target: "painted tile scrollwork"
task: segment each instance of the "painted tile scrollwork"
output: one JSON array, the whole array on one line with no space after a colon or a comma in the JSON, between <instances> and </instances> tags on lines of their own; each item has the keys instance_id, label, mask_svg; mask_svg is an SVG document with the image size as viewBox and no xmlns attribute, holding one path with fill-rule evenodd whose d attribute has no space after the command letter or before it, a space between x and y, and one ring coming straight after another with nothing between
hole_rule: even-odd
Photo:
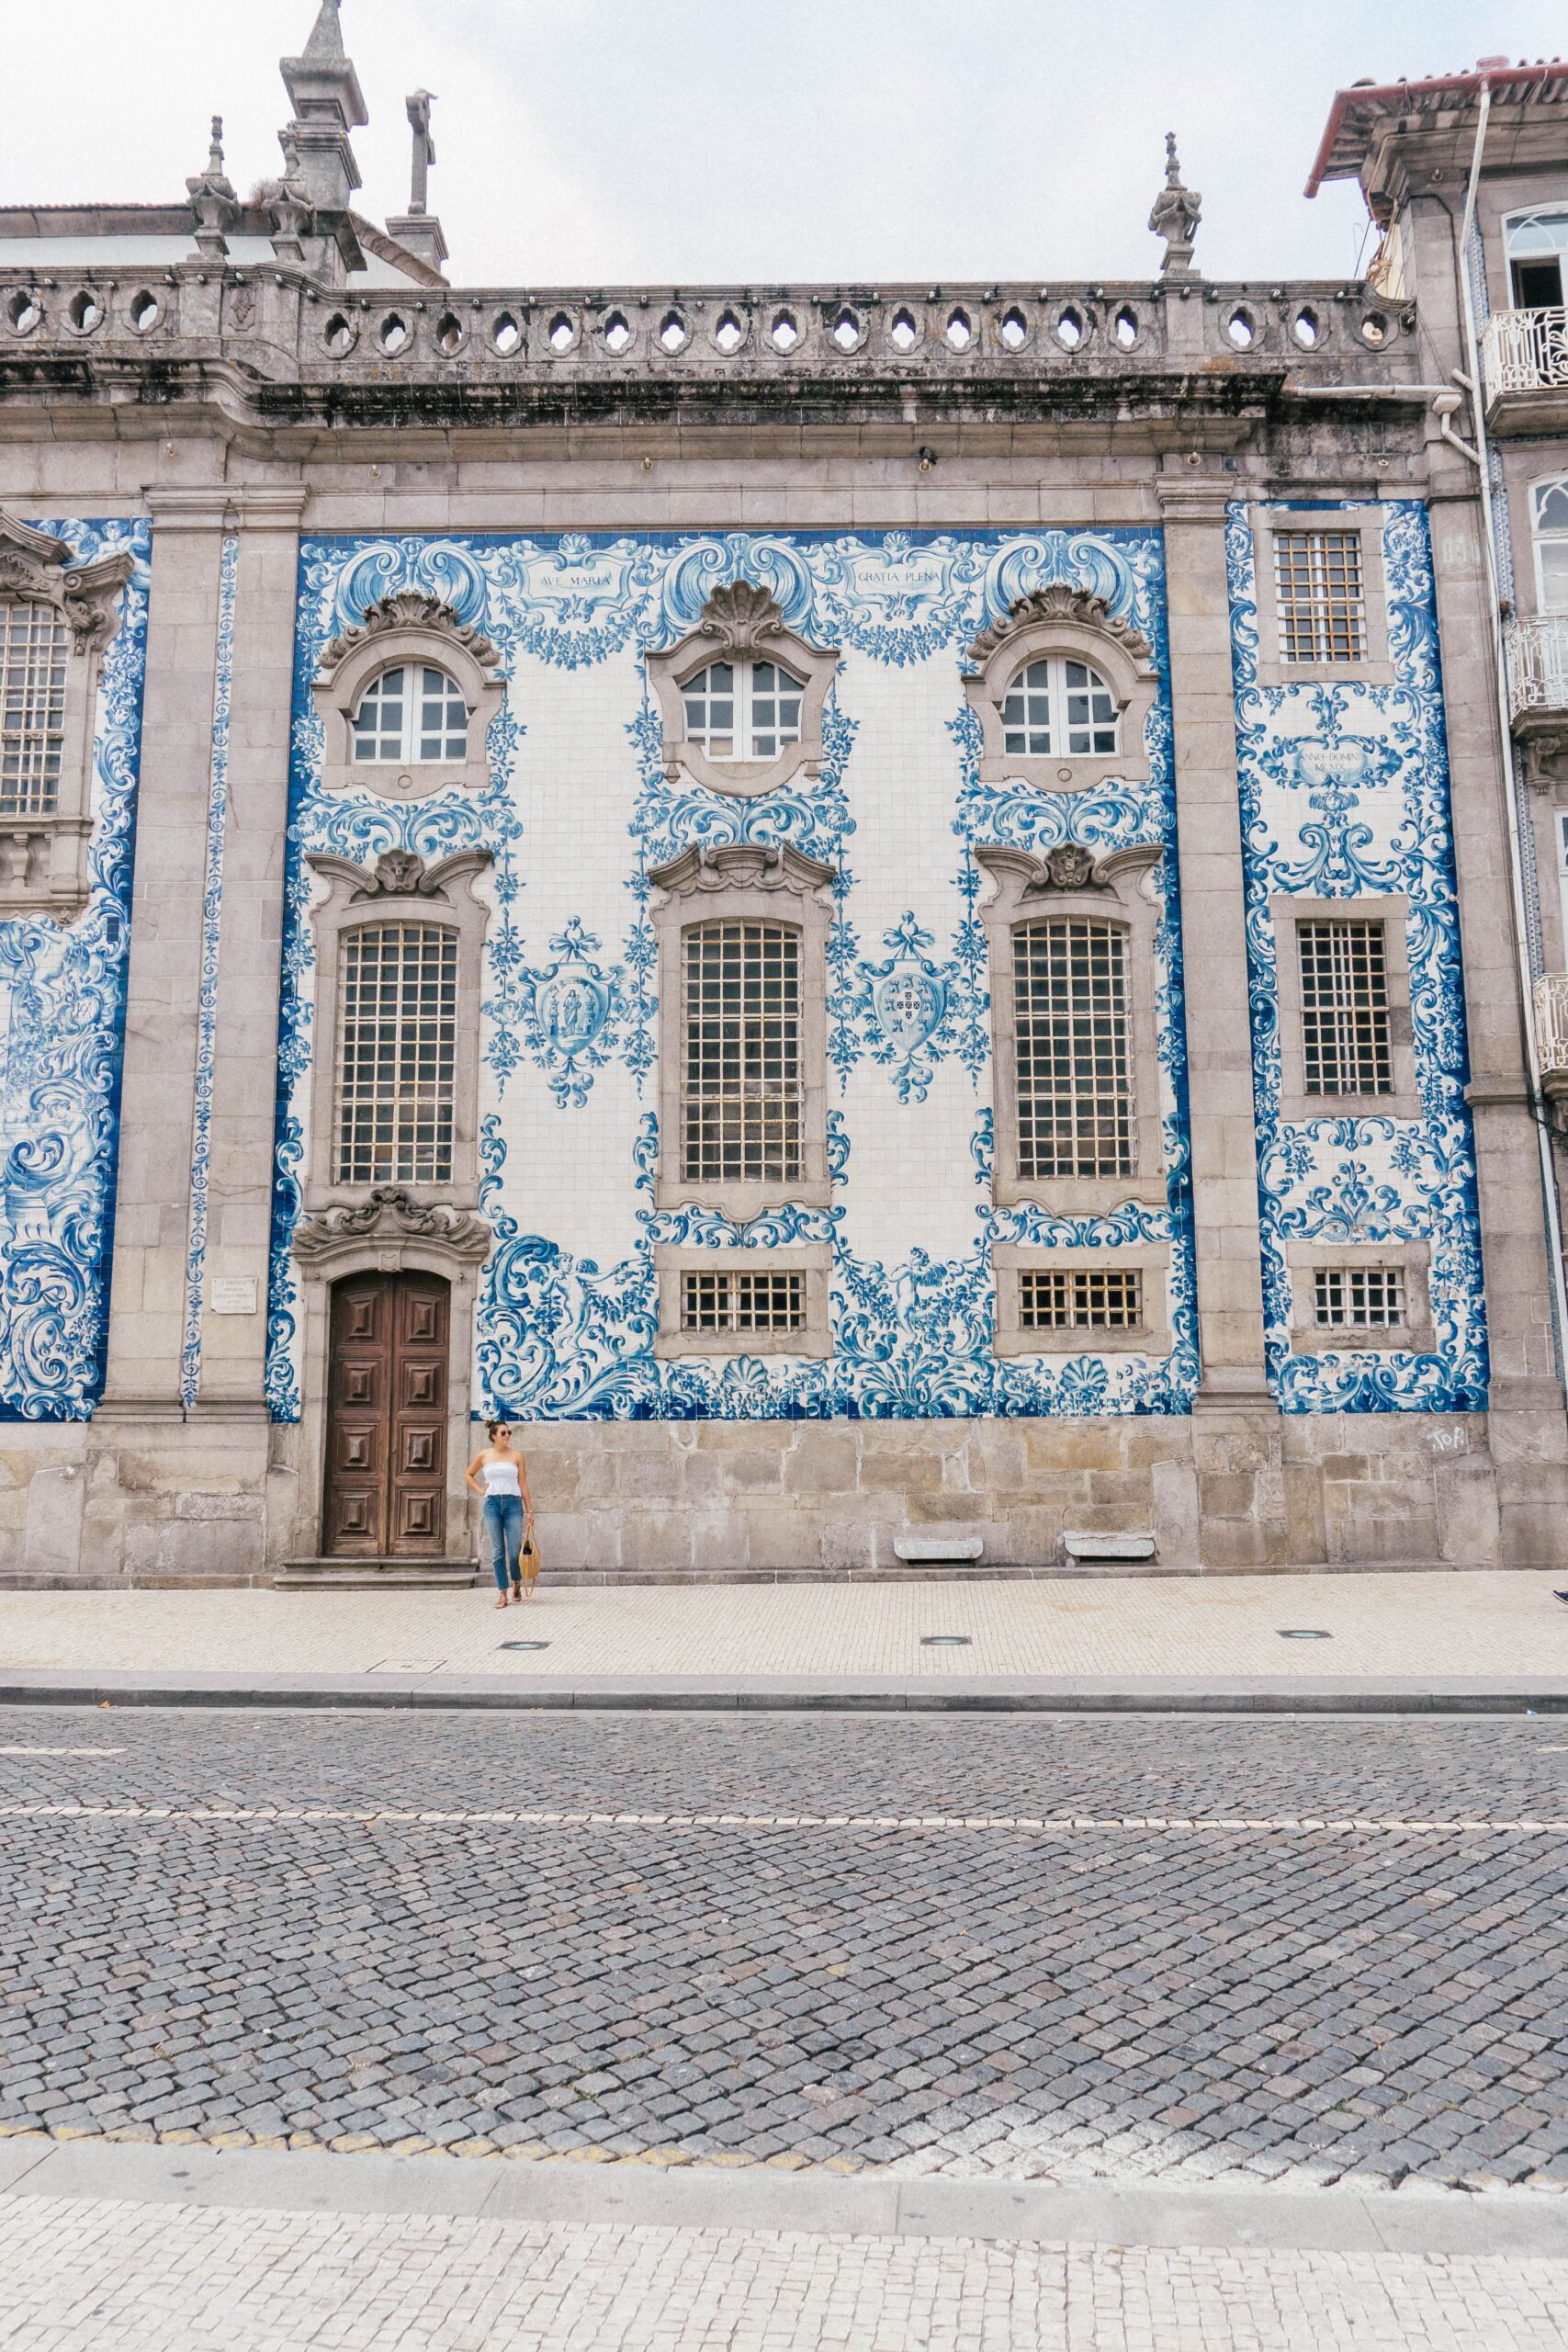
<instances>
[{"instance_id":1,"label":"painted tile scrollwork","mask_svg":"<svg viewBox=\"0 0 1568 2352\"><path fill-rule=\"evenodd\" d=\"M1163 691L1147 723L1148 780L1076 795L981 786L960 679L965 646L1020 596L1059 581L1100 594L1167 659L1158 533L1080 531L355 539L310 539L302 546L269 1379L274 1413L298 1415L296 1308L288 1248L305 1155L311 1028L306 852L327 848L363 860L394 845L434 854L482 842L496 861L481 1010L483 1202L498 1238L481 1280L477 1346L480 1394L521 1418L736 1418L1181 1410L1196 1376L1168 707ZM936 1070L951 1060L981 1093L989 1049L987 965L974 846L1009 842L1042 850L1071 838L1100 850L1145 842L1164 846L1156 980L1169 1199L1137 1232L1171 1244L1173 1351L1168 1359L994 1359L991 1243L1023 1237L1032 1212L981 1210L965 1250L928 1250L915 1235L895 1258L852 1247L852 1137L843 1108L829 1113L833 1206L808 1210L788 1204L741 1227L704 1208L655 1211L650 1182L658 1134L650 1109L634 1109L627 1194L598 1256L550 1236L540 1167L570 1168L577 1122L610 1116L598 1091L613 1073L643 1086L652 1068L658 1004L646 874L692 845L778 842L833 865L838 882L829 951L829 1055L840 1080L863 1064L885 1072L890 1098L931 1122L931 1150L961 1169L970 1138L938 1108ZM441 598L496 647L509 698L490 736L490 789L468 805L446 794L412 803L319 787L321 744L308 690L320 646L381 598L405 589ZM748 799L668 776L658 715L637 658L687 635L715 589L743 577L771 593L791 630L843 654L824 713L821 774ZM657 1359L655 1247L674 1243L747 1251L806 1240L831 1245L835 1355L827 1361ZM625 768L594 775L584 822L613 823L624 843L620 907L598 896L536 930L525 919L533 876L516 752L554 673L592 669L626 745ZM858 744L915 674L939 684L939 716L905 789L959 845L953 871L931 870L936 897L857 922ZM543 1073L552 1102L525 1130L507 1082L525 1064ZM1082 1246L1128 1238L1114 1219L1055 1221Z\"/></svg>"},{"instance_id":2,"label":"painted tile scrollwork","mask_svg":"<svg viewBox=\"0 0 1568 2352\"><path fill-rule=\"evenodd\" d=\"M0 1419L34 1421L85 1419L101 1391L105 1361L150 575L151 533L145 522L73 520L37 522L33 526L64 541L78 564L124 550L133 558L119 628L104 652L95 722L88 904L68 928L43 917L0 922Z\"/></svg>"},{"instance_id":3,"label":"painted tile scrollwork","mask_svg":"<svg viewBox=\"0 0 1568 2352\"><path fill-rule=\"evenodd\" d=\"M1227 536L1246 888L1268 1363L1283 1410L1484 1409L1488 1373L1472 1130L1462 1093L1469 1076L1439 662L1427 517L1418 502L1392 500L1380 507L1338 507L1381 519L1393 684L1258 685L1257 594L1252 534L1245 508L1233 508ZM1334 899L1393 893L1408 899L1411 1025L1421 1120L1367 1117L1281 1121L1276 953L1269 899L1290 893ZM1284 1243L1316 1238L1332 1241L1427 1240L1435 1348L1429 1355L1359 1350L1300 1356L1290 1351L1291 1301Z\"/></svg>"}]
</instances>

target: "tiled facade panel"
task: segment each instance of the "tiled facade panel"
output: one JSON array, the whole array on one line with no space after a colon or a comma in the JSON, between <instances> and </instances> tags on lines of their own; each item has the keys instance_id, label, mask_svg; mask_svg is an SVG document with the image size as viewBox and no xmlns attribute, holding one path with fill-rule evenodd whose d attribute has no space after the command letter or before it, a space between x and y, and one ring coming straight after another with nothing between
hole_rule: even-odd
<instances>
[{"instance_id":1,"label":"tiled facade panel","mask_svg":"<svg viewBox=\"0 0 1568 2352\"><path fill-rule=\"evenodd\" d=\"M0 1419L36 1421L85 1419L101 1391L105 1363L149 593L151 533L144 521L39 520L32 526L63 541L74 564L129 550L135 565L119 595L119 626L102 656L94 727L88 904L69 926L48 919L0 921Z\"/></svg>"},{"instance_id":2,"label":"tiled facade panel","mask_svg":"<svg viewBox=\"0 0 1568 2352\"><path fill-rule=\"evenodd\" d=\"M1154 528L1081 531L525 537L307 538L301 551L268 1392L275 1418L299 1418L301 1298L288 1248L315 1143L310 1133L314 985L309 852L367 862L391 847L436 857L479 845L493 852L480 1008L480 1207L497 1233L478 1306L476 1398L525 1419L1086 1415L1184 1412L1199 1374L1187 1164L1181 968L1161 538ZM688 846L784 842L836 870L827 1006L830 1206L780 1203L743 1227L707 1207L656 1208L658 979L647 874ZM1141 844L1161 852L1147 885L1158 904L1155 968L1132 977L1155 996L1168 1198L1091 1218L992 1204L988 979L976 848L1005 844L1041 853L1071 841L1100 855ZM980 782L980 729L961 688L966 646L1020 597L1055 582L1100 596L1153 647L1161 684L1145 731L1148 777L1070 792ZM408 801L323 782L324 735L309 690L322 647L379 600L405 589L442 599L499 650L507 701L490 729L488 789ZM749 800L666 777L660 725L640 658L684 638L715 588L743 578L773 592L793 632L843 657L826 707L821 775ZM1169 1243L1168 1354L997 1357L992 1351L994 1244L1100 1246ZM761 1261L778 1243L830 1247L834 1352L829 1360L656 1358L656 1246L695 1244Z\"/></svg>"},{"instance_id":3,"label":"tiled facade panel","mask_svg":"<svg viewBox=\"0 0 1568 2352\"><path fill-rule=\"evenodd\" d=\"M1257 576L1255 528L1245 506L1233 509L1228 541L1246 876L1266 1329L1270 1381L1286 1412L1485 1409L1488 1365L1472 1124L1463 1097L1469 1071L1445 729L1428 521L1422 503L1272 504L1260 511L1269 523L1308 530L1356 521L1381 538L1391 683L1259 684L1259 601L1275 594L1275 582ZM1388 1115L1281 1115L1282 1040L1277 959L1295 947L1277 938L1277 902L1293 898L1332 902L1350 916L1392 898L1401 909L1408 962L1410 1051L1416 1100ZM1311 1305L1291 1288L1307 1282L1304 1245L1385 1245L1391 1260L1411 1243L1428 1253L1432 1346L1420 1353L1383 1349L1292 1352L1292 1325L1311 1320Z\"/></svg>"}]
</instances>

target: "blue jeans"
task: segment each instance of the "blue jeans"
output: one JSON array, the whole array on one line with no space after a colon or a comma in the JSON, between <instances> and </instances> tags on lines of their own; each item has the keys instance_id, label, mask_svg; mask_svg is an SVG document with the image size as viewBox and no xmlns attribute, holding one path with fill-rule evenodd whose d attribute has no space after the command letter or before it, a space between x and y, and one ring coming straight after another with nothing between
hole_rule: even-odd
<instances>
[{"instance_id":1,"label":"blue jeans","mask_svg":"<svg viewBox=\"0 0 1568 2352\"><path fill-rule=\"evenodd\" d=\"M485 1498L482 1515L484 1529L491 1549L492 1566L497 1587L504 1597L510 1585L521 1580L520 1558L525 1525L524 1507L519 1495L491 1495Z\"/></svg>"}]
</instances>

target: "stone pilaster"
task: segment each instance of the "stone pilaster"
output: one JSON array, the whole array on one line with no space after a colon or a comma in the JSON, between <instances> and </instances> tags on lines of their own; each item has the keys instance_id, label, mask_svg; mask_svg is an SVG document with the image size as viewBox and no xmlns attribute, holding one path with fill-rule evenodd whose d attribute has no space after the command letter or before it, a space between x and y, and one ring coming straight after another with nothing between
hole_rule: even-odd
<instances>
[{"instance_id":1,"label":"stone pilaster","mask_svg":"<svg viewBox=\"0 0 1568 2352\"><path fill-rule=\"evenodd\" d=\"M1496 1477L1504 1565L1561 1566L1568 1558L1568 1422L1553 1341L1550 1268L1541 1166L1524 1059L1510 850L1510 781L1502 757L1482 517L1472 473L1436 447L1432 509L1437 607L1442 657L1472 1078L1468 1096L1473 1117L1491 1368L1489 1428Z\"/></svg>"},{"instance_id":2,"label":"stone pilaster","mask_svg":"<svg viewBox=\"0 0 1568 2352\"><path fill-rule=\"evenodd\" d=\"M299 523L307 494L301 487L284 483L236 490L230 503L240 541L236 586L209 1192L197 1419L265 1417L264 1379L292 670ZM239 1289L254 1295L254 1312L214 1311Z\"/></svg>"},{"instance_id":3,"label":"stone pilaster","mask_svg":"<svg viewBox=\"0 0 1568 2352\"><path fill-rule=\"evenodd\" d=\"M224 494L220 489L149 491L153 529L145 700L138 792L138 838L130 952L107 1376L97 1418L143 1420L181 1416L181 1361L188 1242L199 975Z\"/></svg>"},{"instance_id":4,"label":"stone pilaster","mask_svg":"<svg viewBox=\"0 0 1568 2352\"><path fill-rule=\"evenodd\" d=\"M1165 529L1190 1111L1190 1134L1201 1374L1194 1407L1201 1559L1219 1566L1262 1565L1292 1556L1287 1484L1278 1413L1266 1381L1258 1202L1258 1169L1225 532L1229 487L1218 479L1187 470L1184 463L1156 482Z\"/></svg>"}]
</instances>

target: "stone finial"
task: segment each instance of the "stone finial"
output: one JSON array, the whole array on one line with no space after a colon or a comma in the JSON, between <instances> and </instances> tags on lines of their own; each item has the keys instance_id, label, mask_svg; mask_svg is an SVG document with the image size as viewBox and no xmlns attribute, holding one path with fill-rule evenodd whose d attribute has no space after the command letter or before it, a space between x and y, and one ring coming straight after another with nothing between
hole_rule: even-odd
<instances>
[{"instance_id":1,"label":"stone finial","mask_svg":"<svg viewBox=\"0 0 1568 2352\"><path fill-rule=\"evenodd\" d=\"M388 218L388 232L411 252L438 271L447 257L447 249L439 220L428 210L428 174L436 158L431 129L432 93L420 88L405 99L405 108L412 134L412 151L410 205L407 214Z\"/></svg>"},{"instance_id":2,"label":"stone finial","mask_svg":"<svg viewBox=\"0 0 1568 2352\"><path fill-rule=\"evenodd\" d=\"M215 115L210 118L210 141L206 170L186 180L196 221L196 243L199 252L215 259L229 252L225 232L239 217L240 209L233 188L225 174L222 141L222 117Z\"/></svg>"},{"instance_id":3,"label":"stone finial","mask_svg":"<svg viewBox=\"0 0 1568 2352\"><path fill-rule=\"evenodd\" d=\"M1162 275L1190 277L1197 275L1192 263L1194 239L1201 216L1201 198L1200 193L1188 189L1181 181L1175 132L1166 134L1166 183L1156 195L1148 222L1149 231L1166 240L1167 249L1162 265Z\"/></svg>"},{"instance_id":4,"label":"stone finial","mask_svg":"<svg viewBox=\"0 0 1568 2352\"><path fill-rule=\"evenodd\" d=\"M286 167L280 178L264 184L257 194L271 217L273 251L279 258L301 266L305 260L302 240L314 225L313 208L309 188L302 175L296 126L290 125L280 136Z\"/></svg>"}]
</instances>

